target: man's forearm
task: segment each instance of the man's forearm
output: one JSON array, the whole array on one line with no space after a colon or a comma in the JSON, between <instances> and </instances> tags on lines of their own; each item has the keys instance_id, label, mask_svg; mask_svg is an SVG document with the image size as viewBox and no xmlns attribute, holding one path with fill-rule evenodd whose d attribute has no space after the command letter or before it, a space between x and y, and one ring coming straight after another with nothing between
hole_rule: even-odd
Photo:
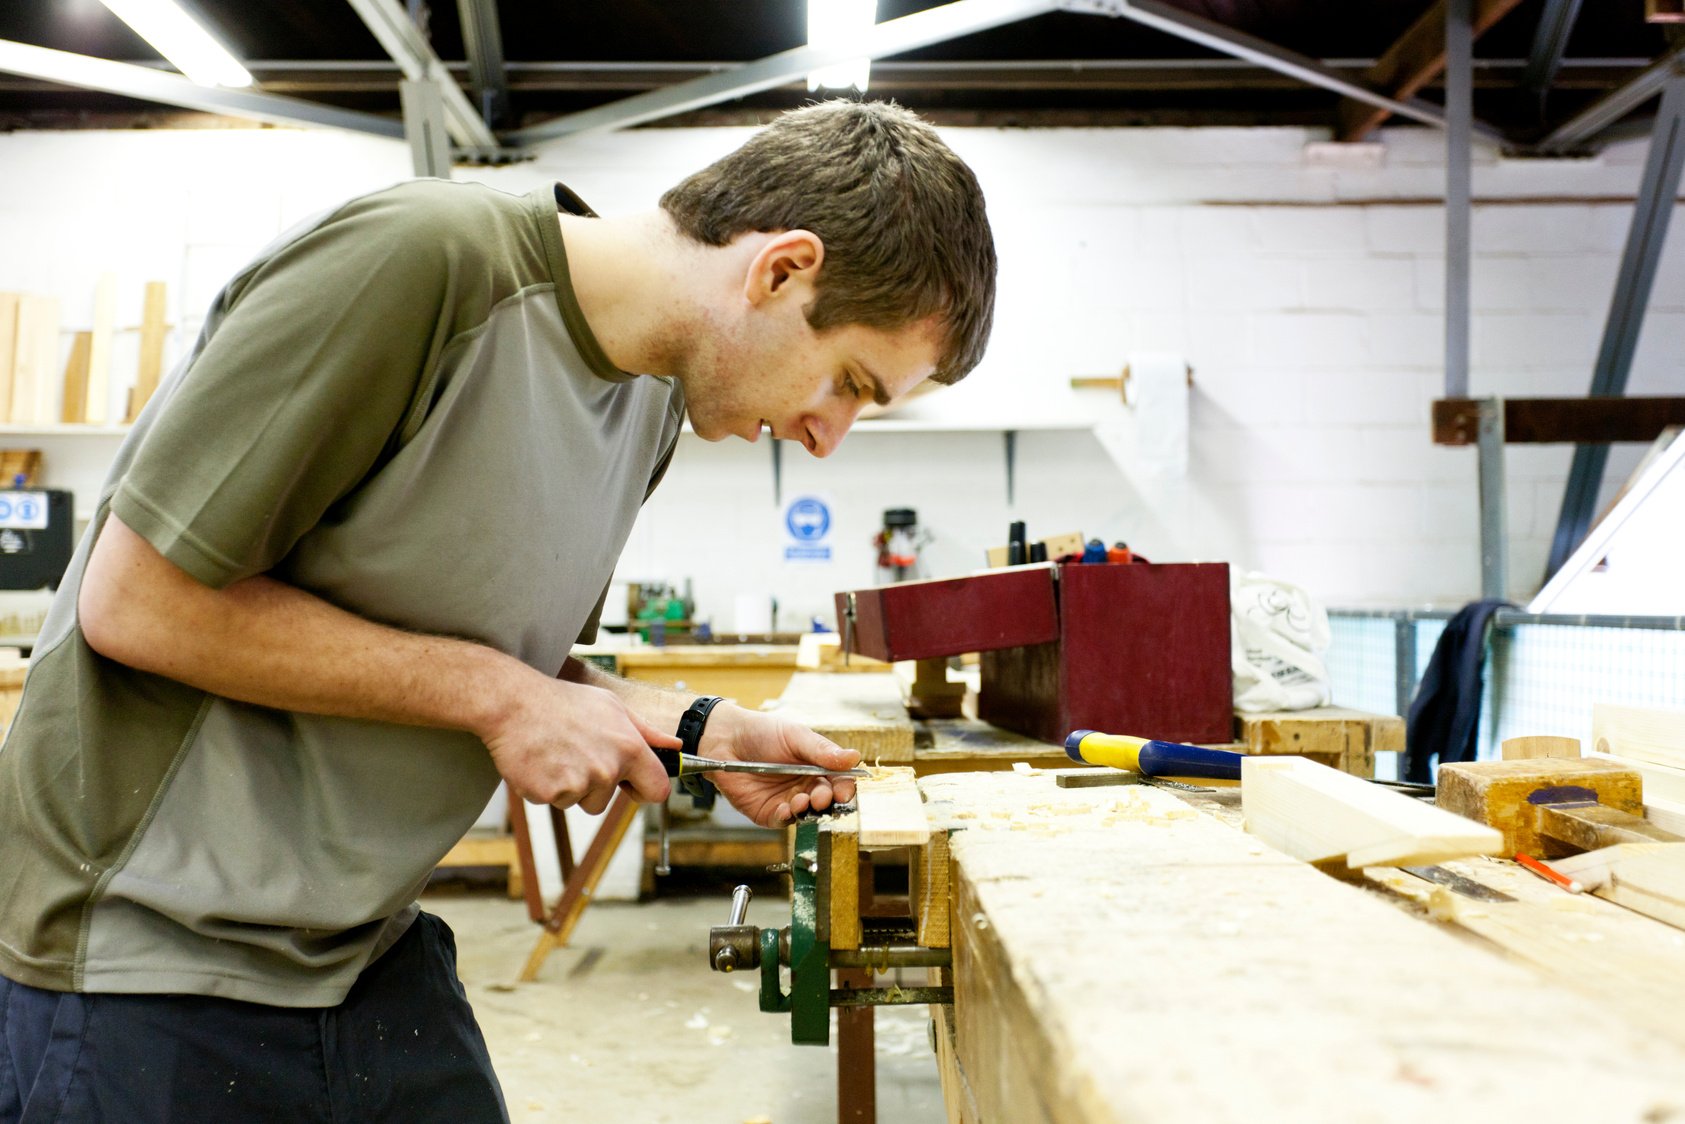
<instances>
[{"instance_id":1,"label":"man's forearm","mask_svg":"<svg viewBox=\"0 0 1685 1124\"><path fill-rule=\"evenodd\" d=\"M698 693L624 678L605 671L590 661L569 656L560 676L570 681L611 691L631 710L658 728L670 731L676 729L680 717Z\"/></svg>"},{"instance_id":2,"label":"man's forearm","mask_svg":"<svg viewBox=\"0 0 1685 1124\"><path fill-rule=\"evenodd\" d=\"M172 565L130 529L113 518L106 524L85 578L80 603L82 627L90 645L107 657L229 698L280 709L473 731L484 736L535 683L541 686L546 677L512 657L470 641L416 634L370 622L297 588L260 575L216 591Z\"/></svg>"}]
</instances>

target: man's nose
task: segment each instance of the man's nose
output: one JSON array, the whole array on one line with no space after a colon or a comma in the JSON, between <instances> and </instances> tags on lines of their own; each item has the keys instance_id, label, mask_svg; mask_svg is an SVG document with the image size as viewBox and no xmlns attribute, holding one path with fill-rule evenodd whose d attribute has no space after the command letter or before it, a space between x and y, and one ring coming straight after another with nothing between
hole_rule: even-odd
<instances>
[{"instance_id":1,"label":"man's nose","mask_svg":"<svg viewBox=\"0 0 1685 1124\"><path fill-rule=\"evenodd\" d=\"M809 450L812 455L822 458L831 455L840 445L863 409L863 402L842 402L836 409L821 411L810 419L807 426L811 439Z\"/></svg>"}]
</instances>

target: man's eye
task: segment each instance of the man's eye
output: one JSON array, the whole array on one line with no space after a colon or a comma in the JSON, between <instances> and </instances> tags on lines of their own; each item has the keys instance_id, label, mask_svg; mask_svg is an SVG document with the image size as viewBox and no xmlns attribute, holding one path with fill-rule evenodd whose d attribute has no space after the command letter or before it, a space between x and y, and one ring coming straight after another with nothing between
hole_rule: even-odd
<instances>
[{"instance_id":1,"label":"man's eye","mask_svg":"<svg viewBox=\"0 0 1685 1124\"><path fill-rule=\"evenodd\" d=\"M859 393L859 389L858 385L850 375L844 375L843 385L845 393L849 398L858 397Z\"/></svg>"}]
</instances>

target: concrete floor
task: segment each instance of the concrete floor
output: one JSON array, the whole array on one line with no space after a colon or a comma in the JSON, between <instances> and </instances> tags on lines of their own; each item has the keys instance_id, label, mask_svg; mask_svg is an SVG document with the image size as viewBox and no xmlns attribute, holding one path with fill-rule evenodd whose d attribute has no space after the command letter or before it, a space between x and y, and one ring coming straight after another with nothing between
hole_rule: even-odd
<instances>
[{"instance_id":1,"label":"concrete floor","mask_svg":"<svg viewBox=\"0 0 1685 1124\"><path fill-rule=\"evenodd\" d=\"M456 932L461 977L501 1080L513 1122L574 1121L810 1124L835 1122L836 1035L829 1048L791 1045L789 1016L762 1014L757 1007L757 974L719 974L705 965L708 926L725 923L729 888L711 885L688 896L667 896L645 903L599 903L587 910L568 947L551 953L536 983L514 984L539 932L522 905L499 892L436 888L423 898L423 907L444 918ZM884 1124L940 1124L945 1118L935 1060L929 1041L927 1007L880 1009L876 1014L878 1120ZM788 922L788 899L757 896L749 919L764 926Z\"/></svg>"}]
</instances>

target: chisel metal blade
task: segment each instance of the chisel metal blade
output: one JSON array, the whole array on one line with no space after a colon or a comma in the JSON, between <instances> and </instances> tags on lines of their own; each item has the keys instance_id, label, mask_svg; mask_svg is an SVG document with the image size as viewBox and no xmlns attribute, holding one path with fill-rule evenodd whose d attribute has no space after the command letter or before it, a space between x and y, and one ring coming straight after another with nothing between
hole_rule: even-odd
<instances>
[{"instance_id":1,"label":"chisel metal blade","mask_svg":"<svg viewBox=\"0 0 1685 1124\"><path fill-rule=\"evenodd\" d=\"M1476 900L1491 902L1512 902L1515 898L1437 865L1399 868L1406 872L1428 881L1445 886L1455 892Z\"/></svg>"}]
</instances>

